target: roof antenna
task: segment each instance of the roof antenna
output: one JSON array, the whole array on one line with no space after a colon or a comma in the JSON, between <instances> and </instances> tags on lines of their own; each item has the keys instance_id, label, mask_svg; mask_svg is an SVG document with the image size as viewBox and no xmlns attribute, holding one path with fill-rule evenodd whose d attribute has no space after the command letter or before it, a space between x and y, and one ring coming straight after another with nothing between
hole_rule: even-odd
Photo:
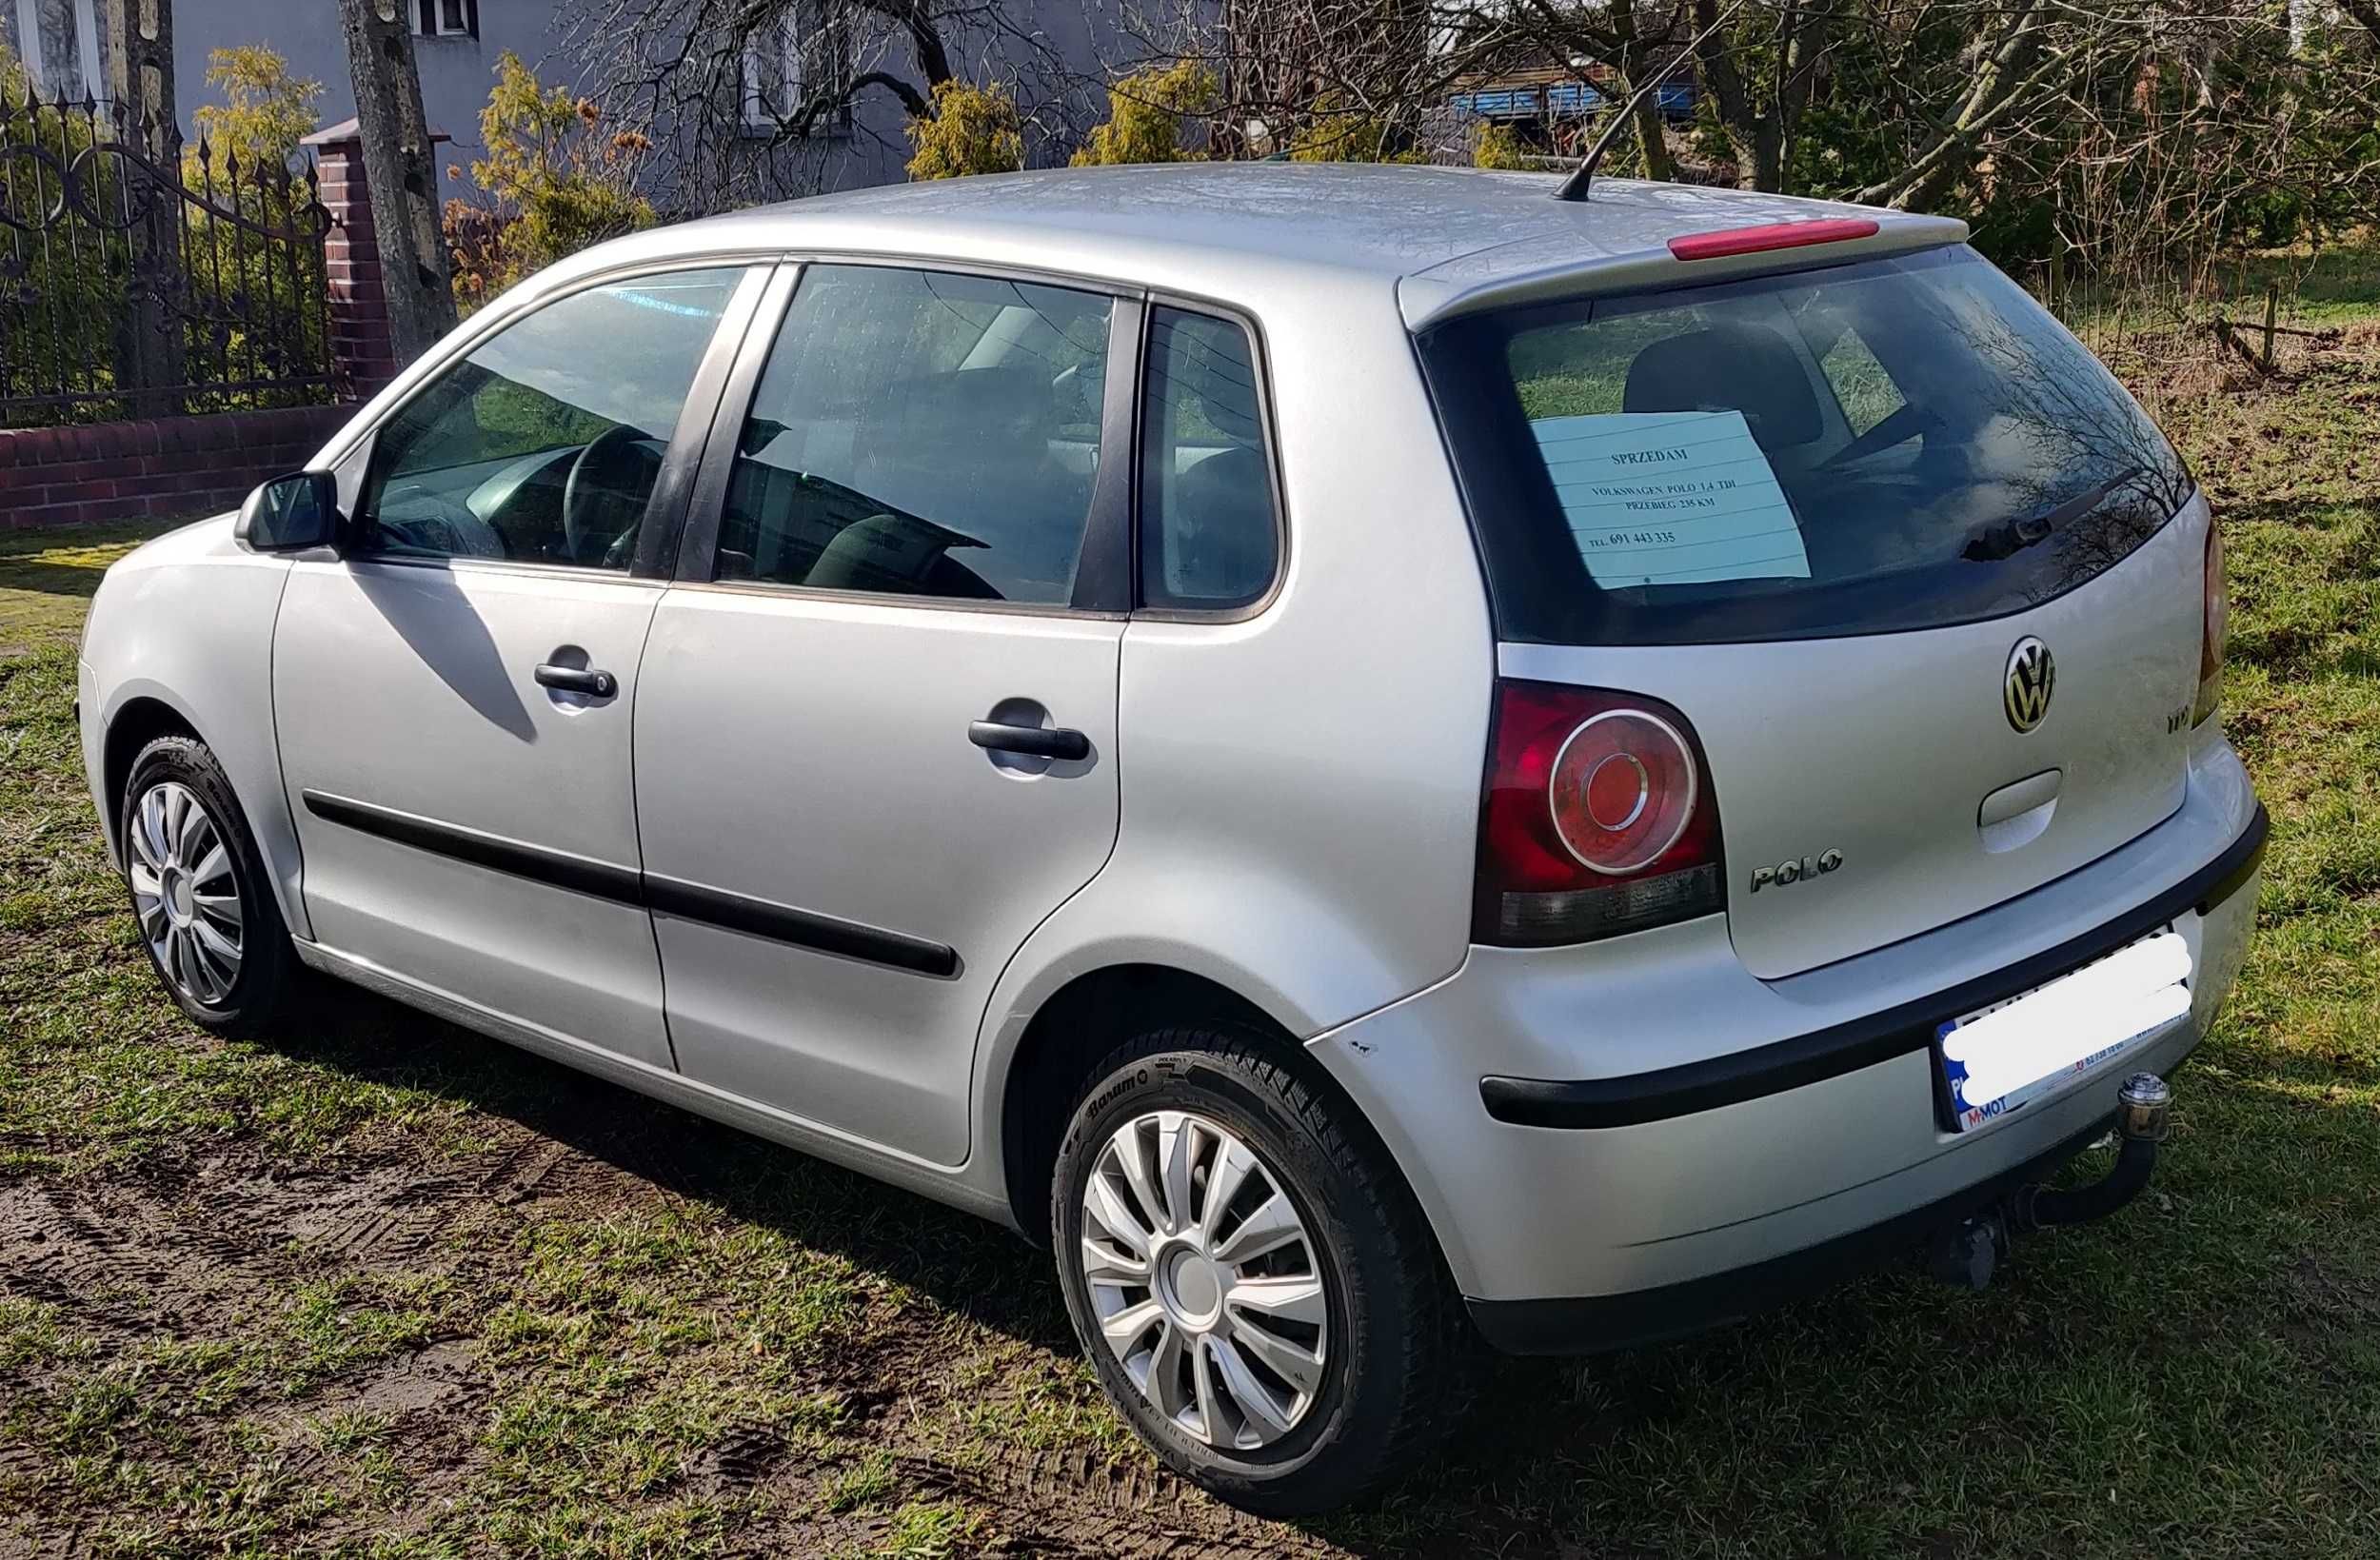
<instances>
[{"instance_id":1,"label":"roof antenna","mask_svg":"<svg viewBox=\"0 0 2380 1560\"><path fill-rule=\"evenodd\" d=\"M1690 41L1686 48L1650 80L1644 83L1616 113L1577 168L1555 193L1557 200L1587 202L1593 176L1621 128L1632 121L1635 110L1683 64L1692 58L1701 43L1730 19L1740 7L1741 0L1728 7Z\"/></svg>"}]
</instances>

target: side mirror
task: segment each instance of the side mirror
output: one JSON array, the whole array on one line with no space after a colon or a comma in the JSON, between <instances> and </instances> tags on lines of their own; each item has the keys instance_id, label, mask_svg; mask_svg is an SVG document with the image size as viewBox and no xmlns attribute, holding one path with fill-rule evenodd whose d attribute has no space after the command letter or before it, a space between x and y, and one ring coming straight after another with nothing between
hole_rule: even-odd
<instances>
[{"instance_id":1,"label":"side mirror","mask_svg":"<svg viewBox=\"0 0 2380 1560\"><path fill-rule=\"evenodd\" d=\"M335 478L327 472L303 471L273 478L254 489L245 502L234 530L235 538L259 552L290 552L333 544L336 536L337 490Z\"/></svg>"}]
</instances>

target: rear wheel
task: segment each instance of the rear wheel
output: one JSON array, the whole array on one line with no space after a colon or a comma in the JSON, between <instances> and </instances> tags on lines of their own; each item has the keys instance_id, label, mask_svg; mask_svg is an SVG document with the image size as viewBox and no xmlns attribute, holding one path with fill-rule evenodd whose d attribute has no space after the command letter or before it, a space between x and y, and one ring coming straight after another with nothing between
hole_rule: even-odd
<instances>
[{"instance_id":1,"label":"rear wheel","mask_svg":"<svg viewBox=\"0 0 2380 1560\"><path fill-rule=\"evenodd\" d=\"M1196 1029L1155 1033L1110 1056L1071 1121L1053 1179L1053 1239L1070 1316L1111 1400L1169 1467L1240 1506L1276 1516L1325 1511L1365 1497L1425 1453L1448 1425L1465 1333L1458 1307L1418 1211L1379 1147L1332 1101L1282 1065L1259 1038L1239 1031Z\"/></svg>"},{"instance_id":2,"label":"rear wheel","mask_svg":"<svg viewBox=\"0 0 2380 1560\"><path fill-rule=\"evenodd\" d=\"M143 942L162 981L182 1009L202 1025L223 1032L252 1033L281 1014L293 997L298 966L255 844L228 780L210 750L193 738L169 735L150 741L133 760L119 822L128 885Z\"/></svg>"}]
</instances>

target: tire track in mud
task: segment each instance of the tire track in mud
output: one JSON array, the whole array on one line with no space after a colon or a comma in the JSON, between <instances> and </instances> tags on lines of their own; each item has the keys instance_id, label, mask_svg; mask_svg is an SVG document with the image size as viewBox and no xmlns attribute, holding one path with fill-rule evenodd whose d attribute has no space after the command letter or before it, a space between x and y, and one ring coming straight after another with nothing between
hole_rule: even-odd
<instances>
[{"instance_id":1,"label":"tire track in mud","mask_svg":"<svg viewBox=\"0 0 2380 1560\"><path fill-rule=\"evenodd\" d=\"M790 1450L790 1440L766 1422L741 1420L731 1423L722 1435L694 1458L687 1469L687 1478L698 1484L725 1488L752 1487L769 1476Z\"/></svg>"},{"instance_id":2,"label":"tire track in mud","mask_svg":"<svg viewBox=\"0 0 2380 1560\"><path fill-rule=\"evenodd\" d=\"M251 1162L153 1169L142 1179L80 1184L32 1179L0 1185L0 1288L35 1299L105 1312L127 1293L149 1296L160 1321L177 1320L192 1308L176 1296L201 1297L249 1278L305 1269L439 1271L462 1254L447 1248L459 1226L491 1209L508 1211L559 1196L605 1201L644 1191L643 1180L563 1143L524 1132L518 1143L449 1165L428 1165L410 1155L386 1155L327 1172L290 1174L281 1166Z\"/></svg>"},{"instance_id":3,"label":"tire track in mud","mask_svg":"<svg viewBox=\"0 0 2380 1560\"><path fill-rule=\"evenodd\" d=\"M456 1221L480 1201L480 1193L469 1177L449 1174L423 1174L418 1168L387 1165L346 1185L308 1190L302 1199L290 1199L284 1191L265 1205L268 1208L297 1200L302 1204L281 1215L286 1237L315 1260L353 1269L433 1271L451 1266L455 1254L441 1249Z\"/></svg>"},{"instance_id":4,"label":"tire track in mud","mask_svg":"<svg viewBox=\"0 0 2380 1560\"><path fill-rule=\"evenodd\" d=\"M74 1310L100 1323L131 1333L173 1332L213 1311L227 1289L244 1286L262 1254L231 1225L184 1225L166 1209L140 1195L97 1196L33 1182L0 1190L0 1288L22 1297Z\"/></svg>"},{"instance_id":5,"label":"tire track in mud","mask_svg":"<svg viewBox=\"0 0 2380 1560\"><path fill-rule=\"evenodd\" d=\"M440 1271L457 1260L447 1238L464 1216L490 1205L483 1175L441 1170L393 1156L329 1173L288 1175L276 1166L225 1163L156 1170L142 1179L87 1183L30 1180L0 1186L0 1291L76 1311L93 1322L137 1333L213 1331L247 1306L235 1302L261 1292L260 1280L304 1272Z\"/></svg>"},{"instance_id":6,"label":"tire track in mud","mask_svg":"<svg viewBox=\"0 0 2380 1560\"><path fill-rule=\"evenodd\" d=\"M1323 1540L1222 1505L1169 1473L1136 1461L1120 1464L1081 1451L1021 1451L980 1462L896 1451L890 1452L893 1471L904 1492L955 1497L990 1519L996 1531L986 1535L987 1552L1153 1560L1274 1560L1341 1553ZM853 1452L829 1453L823 1465L793 1466L797 1440L770 1420L734 1420L685 1466L686 1485L713 1497L815 1487L825 1468L848 1462ZM739 1534L736 1552L774 1553L785 1543L811 1544L821 1534L803 1529L780 1531L764 1523L762 1531Z\"/></svg>"},{"instance_id":7,"label":"tire track in mud","mask_svg":"<svg viewBox=\"0 0 2380 1560\"><path fill-rule=\"evenodd\" d=\"M978 1465L962 1465L937 1458L895 1458L912 1478L990 1511L1007 1527L1010 1543L1035 1554L1130 1557L1135 1560L1248 1560L1337 1554L1335 1548L1299 1530L1226 1507L1170 1474L1137 1461L1118 1465L1081 1451L1029 1451Z\"/></svg>"}]
</instances>

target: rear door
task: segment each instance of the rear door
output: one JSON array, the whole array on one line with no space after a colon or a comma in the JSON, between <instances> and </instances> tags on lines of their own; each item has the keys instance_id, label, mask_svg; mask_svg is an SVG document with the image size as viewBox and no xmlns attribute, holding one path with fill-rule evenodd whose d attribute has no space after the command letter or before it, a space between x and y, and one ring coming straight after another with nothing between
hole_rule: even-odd
<instances>
[{"instance_id":1,"label":"rear door","mask_svg":"<svg viewBox=\"0 0 2380 1560\"><path fill-rule=\"evenodd\" d=\"M636 718L638 815L678 1062L686 1075L861 1139L942 1165L965 1158L972 1047L993 981L1034 927L1105 863L1118 823L1117 674L1124 614L1131 375L1141 306L1072 286L886 265L807 267L773 337L758 328L712 439L682 573L655 615Z\"/></svg>"},{"instance_id":2,"label":"rear door","mask_svg":"<svg viewBox=\"0 0 2380 1560\"><path fill-rule=\"evenodd\" d=\"M2181 803L2198 662L2207 518L2177 458L2143 413L2074 340L1987 263L1960 248L1763 278L1533 308L1442 327L1425 346L1490 564L1508 675L1647 693L1684 712L1704 744L1723 833L1730 934L1748 969L1773 978L1838 959L1979 911L2079 867L2152 827Z\"/></svg>"}]
</instances>

